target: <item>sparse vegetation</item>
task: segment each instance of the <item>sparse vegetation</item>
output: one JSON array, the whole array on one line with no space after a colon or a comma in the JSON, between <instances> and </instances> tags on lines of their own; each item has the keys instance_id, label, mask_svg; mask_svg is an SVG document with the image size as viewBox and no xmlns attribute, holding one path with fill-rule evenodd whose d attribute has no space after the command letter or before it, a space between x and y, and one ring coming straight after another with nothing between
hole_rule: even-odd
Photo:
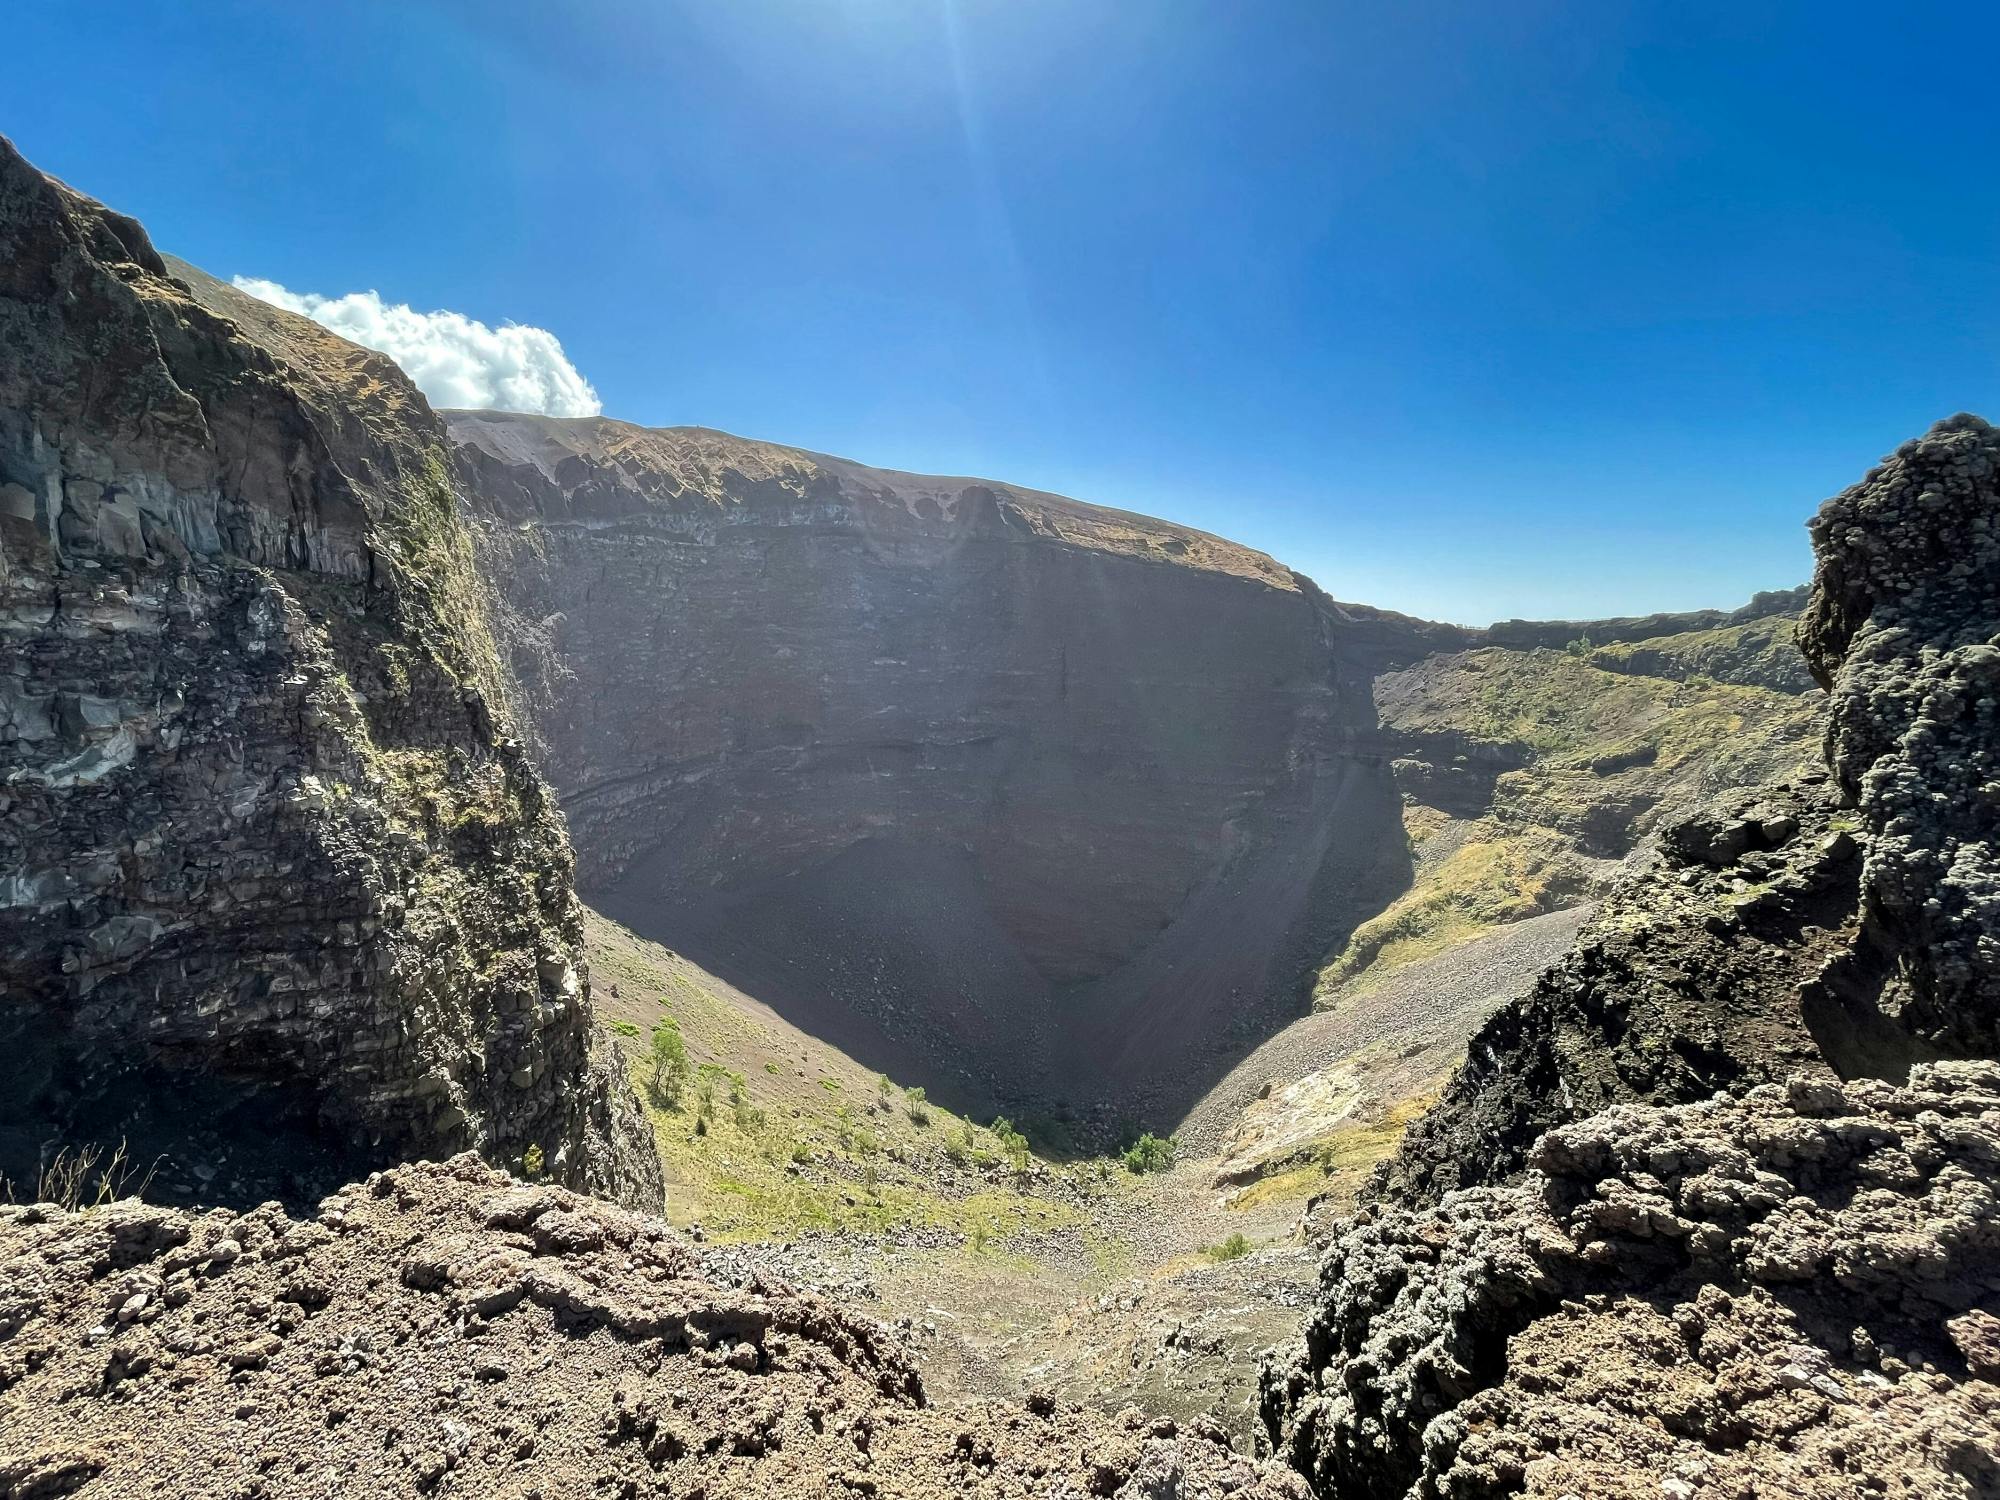
<instances>
[{"instance_id":1,"label":"sparse vegetation","mask_svg":"<svg viewBox=\"0 0 2000 1500\"><path fill-rule=\"evenodd\" d=\"M1695 668L1704 662L1759 661L1758 652L1788 651L1789 620L1782 617L1716 631L1597 647L1580 635L1559 652L1490 647L1434 659L1383 679L1378 690L1385 727L1393 733L1444 738L1435 753L1437 806L1421 785L1408 793L1404 818L1417 868L1409 891L1359 927L1328 958L1315 987L1316 1003L1329 1006L1397 971L1500 927L1591 899L1611 868L1658 821L1720 786L1781 777L1817 748L1817 706L1812 700L1761 687L1719 682ZM1498 774L1450 748L1467 743L1486 747Z\"/></svg>"},{"instance_id":2,"label":"sparse vegetation","mask_svg":"<svg viewBox=\"0 0 2000 1500\"><path fill-rule=\"evenodd\" d=\"M1253 1246L1244 1234L1239 1231L1232 1233L1219 1243L1205 1247L1202 1253L1212 1262L1220 1263L1241 1258L1247 1255Z\"/></svg>"},{"instance_id":3,"label":"sparse vegetation","mask_svg":"<svg viewBox=\"0 0 2000 1500\"><path fill-rule=\"evenodd\" d=\"M999 1141L1016 1175L1024 1174L1027 1170L1030 1151L1027 1137L1017 1129L1003 1116L993 1122L991 1132Z\"/></svg>"},{"instance_id":4,"label":"sparse vegetation","mask_svg":"<svg viewBox=\"0 0 2000 1500\"><path fill-rule=\"evenodd\" d=\"M0 1201L51 1203L72 1210L86 1209L145 1194L158 1166L158 1158L141 1169L131 1158L123 1139L112 1149L91 1145L62 1147L39 1167L32 1197L24 1200L13 1181L0 1176Z\"/></svg>"},{"instance_id":5,"label":"sparse vegetation","mask_svg":"<svg viewBox=\"0 0 2000 1500\"><path fill-rule=\"evenodd\" d=\"M861 1070L835 1050L748 1016L728 998L710 991L699 969L593 915L589 921L591 967L606 1014L660 1019L654 996L673 995L673 1027L685 1055L684 1085L677 1102L651 1087L653 1054L641 1051L627 1060L646 1103L671 1184L668 1215L681 1223L697 1221L717 1240L756 1239L821 1229L881 1232L910 1226L933 1226L969 1236L976 1225L994 1247L1020 1232L1078 1222L1079 1211L1071 1194L1040 1195L1033 1187L1026 1139L1010 1145L938 1105L920 1088L882 1087L880 1074ZM1021 1171L1002 1190L1010 1159Z\"/></svg>"},{"instance_id":6,"label":"sparse vegetation","mask_svg":"<svg viewBox=\"0 0 2000 1500\"><path fill-rule=\"evenodd\" d=\"M1172 1167L1176 1158L1177 1144L1173 1136L1158 1137L1146 1131L1121 1155L1128 1171L1136 1175L1165 1171Z\"/></svg>"},{"instance_id":7,"label":"sparse vegetation","mask_svg":"<svg viewBox=\"0 0 2000 1500\"><path fill-rule=\"evenodd\" d=\"M648 1092L656 1104L677 1107L689 1076L689 1061L685 1044L677 1021L670 1017L654 1026L649 1057L651 1072L648 1082Z\"/></svg>"}]
</instances>

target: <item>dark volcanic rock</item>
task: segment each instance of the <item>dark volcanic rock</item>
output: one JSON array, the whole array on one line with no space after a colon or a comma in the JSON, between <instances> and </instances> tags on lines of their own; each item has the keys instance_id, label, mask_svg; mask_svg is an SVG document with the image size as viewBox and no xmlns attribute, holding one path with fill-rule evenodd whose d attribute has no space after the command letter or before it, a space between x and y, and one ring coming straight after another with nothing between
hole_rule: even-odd
<instances>
[{"instance_id":1,"label":"dark volcanic rock","mask_svg":"<svg viewBox=\"0 0 2000 1500\"><path fill-rule=\"evenodd\" d=\"M1989 1496L2000 1473L2000 1396L1978 1341L2000 1263L2000 1067L1985 1062L1919 1066L1907 1086L1803 1080L1667 1110L1623 1105L1543 1137L1518 1185L1453 1192L1432 1209L1367 1215L1332 1247L1322 1268L1323 1300L1295 1351L1265 1372L1261 1406L1274 1445L1327 1496L1840 1496Z\"/></svg>"},{"instance_id":2,"label":"dark volcanic rock","mask_svg":"<svg viewBox=\"0 0 2000 1500\"><path fill-rule=\"evenodd\" d=\"M1860 862L1854 838L1833 826L1839 814L1829 786L1809 784L1737 794L1710 813L1665 832L1662 851L1648 873L1615 888L1569 954L1543 974L1528 995L1500 1009L1476 1034L1438 1105L1413 1126L1376 1186L1393 1201L1428 1202L1454 1188L1503 1179L1520 1170L1530 1147L1545 1130L1620 1102L1676 1103L1812 1070L1832 1076L1799 1001L1801 989L1853 936L1854 886Z\"/></svg>"},{"instance_id":3,"label":"dark volcanic rock","mask_svg":"<svg viewBox=\"0 0 2000 1500\"><path fill-rule=\"evenodd\" d=\"M165 1151L157 1186L212 1193L292 1191L345 1164L472 1147L509 1159L536 1145L563 1179L658 1202L654 1155L613 1148L626 1088L594 1070L571 857L557 809L514 739L437 419L394 364L192 274L175 276L136 224L44 178L0 141L0 893L0 1170L31 1180L43 1142L130 1139L141 1158ZM236 1154L222 1176L197 1158L226 1147Z\"/></svg>"},{"instance_id":4,"label":"dark volcanic rock","mask_svg":"<svg viewBox=\"0 0 2000 1500\"><path fill-rule=\"evenodd\" d=\"M2000 1294L2000 1069L1992 1056L2000 912L1993 896L1993 772L2000 731L1983 672L2000 615L1989 531L2000 501L1999 437L1975 418L1953 418L1824 508L1813 530L1820 565L1800 635L1819 679L1831 687L1828 781L1735 796L1665 832L1657 861L1608 901L1573 953L1479 1033L1439 1108L1408 1136L1362 1220L1330 1253L1303 1346L1265 1370L1263 1409L1268 1435L1327 1495L1839 1495L1982 1496L2000 1492L2000 1390L1992 1385L1992 1300Z\"/></svg>"},{"instance_id":5,"label":"dark volcanic rock","mask_svg":"<svg viewBox=\"0 0 2000 1500\"><path fill-rule=\"evenodd\" d=\"M1800 639L1815 672L1833 692L1826 753L1843 789L1857 804L1869 851L1863 882L1863 941L1855 956L1828 977L1846 1005L1890 1016L1922 1043L1947 1053L2000 1053L2000 433L1976 417L1958 415L1904 446L1860 484L1827 502L1811 525L1819 565Z\"/></svg>"},{"instance_id":6,"label":"dark volcanic rock","mask_svg":"<svg viewBox=\"0 0 2000 1500\"><path fill-rule=\"evenodd\" d=\"M1831 688L1826 745L1833 783L1742 795L1664 833L1660 861L1611 899L1571 956L1486 1025L1437 1109L1413 1131L1385 1178L1394 1199L1426 1202L1454 1186L1505 1179L1541 1130L1625 1099L1667 1104L1822 1064L1841 1076L1899 1077L1918 1059L2000 1053L2000 813L1990 792L2000 773L2000 606L2000 435L1975 417L1942 422L1822 509L1812 528L1819 566L1799 637L1816 675Z\"/></svg>"},{"instance_id":7,"label":"dark volcanic rock","mask_svg":"<svg viewBox=\"0 0 2000 1500\"><path fill-rule=\"evenodd\" d=\"M990 1107L995 1084L1030 1102L1197 1094L1199 1077L1298 1008L1304 978L1331 943L1407 881L1397 793L1373 729L1372 674L1465 634L1335 602L1267 557L1188 529L988 482L899 474L698 429L647 430L609 421L454 413L451 432L497 519L480 533L489 572L510 611L504 639L577 845L585 887L604 909L783 1008L792 1019L964 1107Z\"/></svg>"}]
</instances>

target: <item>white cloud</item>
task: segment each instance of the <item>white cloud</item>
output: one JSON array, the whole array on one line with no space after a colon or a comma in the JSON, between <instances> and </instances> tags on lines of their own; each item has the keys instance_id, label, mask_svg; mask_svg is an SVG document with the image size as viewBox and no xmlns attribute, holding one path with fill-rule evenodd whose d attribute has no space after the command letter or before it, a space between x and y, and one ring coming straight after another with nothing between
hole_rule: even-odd
<instances>
[{"instance_id":1,"label":"white cloud","mask_svg":"<svg viewBox=\"0 0 2000 1500\"><path fill-rule=\"evenodd\" d=\"M595 390L566 357L557 338L546 329L509 323L496 329L453 311L418 312L406 304L388 304L373 290L331 298L312 293L296 293L273 281L236 275L235 287L270 304L304 315L352 341L387 354L401 366L435 407L486 408L568 417L598 415L603 407Z\"/></svg>"}]
</instances>

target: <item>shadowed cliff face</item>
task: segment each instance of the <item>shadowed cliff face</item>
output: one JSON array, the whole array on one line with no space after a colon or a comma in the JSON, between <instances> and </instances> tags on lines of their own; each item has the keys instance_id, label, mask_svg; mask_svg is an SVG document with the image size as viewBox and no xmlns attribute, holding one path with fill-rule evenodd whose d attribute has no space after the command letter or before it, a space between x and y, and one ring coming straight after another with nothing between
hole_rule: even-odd
<instances>
[{"instance_id":1,"label":"shadowed cliff face","mask_svg":"<svg viewBox=\"0 0 2000 1500\"><path fill-rule=\"evenodd\" d=\"M658 1203L658 1168L649 1151L613 1151L624 1086L594 1075L571 858L559 816L500 708L502 684L436 417L392 363L164 261L137 225L41 176L0 140L0 1017L0 1172L29 1187L47 1145L128 1140L142 1160L163 1154L156 1190L204 1196L314 1194L336 1171L472 1146L507 1160L535 1145L564 1180Z\"/></svg>"},{"instance_id":2,"label":"shadowed cliff face","mask_svg":"<svg viewBox=\"0 0 2000 1500\"><path fill-rule=\"evenodd\" d=\"M1374 734L1371 675L1454 633L1333 602L1268 558L1194 531L994 484L896 474L699 430L646 431L614 422L461 413L449 417L461 461L500 519L481 534L489 571L514 616L505 636L594 901L874 1061L967 1104L1170 1106L1299 1003L1301 976L1327 945L1407 880L1397 797Z\"/></svg>"}]
</instances>

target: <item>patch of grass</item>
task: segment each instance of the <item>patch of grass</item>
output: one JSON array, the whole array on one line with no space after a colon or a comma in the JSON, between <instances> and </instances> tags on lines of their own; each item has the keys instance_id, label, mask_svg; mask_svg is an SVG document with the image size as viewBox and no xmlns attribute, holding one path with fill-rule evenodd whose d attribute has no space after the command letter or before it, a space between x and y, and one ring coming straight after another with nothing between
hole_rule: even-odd
<instances>
[{"instance_id":1,"label":"patch of grass","mask_svg":"<svg viewBox=\"0 0 2000 1500\"><path fill-rule=\"evenodd\" d=\"M1374 1118L1350 1122L1312 1142L1295 1164L1246 1186L1229 1198L1229 1208L1239 1210L1304 1199L1332 1188L1336 1193L1357 1191L1369 1170L1395 1152L1408 1126L1435 1103L1449 1074L1442 1074L1422 1093L1400 1101Z\"/></svg>"},{"instance_id":2,"label":"patch of grass","mask_svg":"<svg viewBox=\"0 0 2000 1500\"><path fill-rule=\"evenodd\" d=\"M1219 1243L1205 1247L1201 1253L1211 1262L1220 1263L1241 1258L1249 1254L1252 1247L1246 1236L1240 1232L1233 1232Z\"/></svg>"},{"instance_id":3,"label":"patch of grass","mask_svg":"<svg viewBox=\"0 0 2000 1500\"><path fill-rule=\"evenodd\" d=\"M687 1054L686 1092L678 1105L647 1088L652 1054L628 1048L626 1061L647 1107L669 1185L667 1216L679 1224L698 1222L718 1242L786 1237L811 1229L882 1233L925 1226L986 1238L994 1264L1016 1234L1081 1223L1069 1192L1048 1191L1037 1174L1013 1175L1001 1158L1002 1139L943 1108L918 1089L882 1088L880 1078L835 1050L740 1009L724 989L681 958L591 913L587 919L589 956L601 1010L609 1020L656 1021L655 995L674 995L673 1027Z\"/></svg>"},{"instance_id":4,"label":"patch of grass","mask_svg":"<svg viewBox=\"0 0 2000 1500\"><path fill-rule=\"evenodd\" d=\"M625 1020L615 1019L607 1022L609 1029L621 1036L632 1039L638 1038L641 1034L640 1027L635 1023Z\"/></svg>"},{"instance_id":5,"label":"patch of grass","mask_svg":"<svg viewBox=\"0 0 2000 1500\"><path fill-rule=\"evenodd\" d=\"M1260 1178L1240 1189L1229 1198L1228 1205L1232 1210L1246 1210L1271 1204L1302 1201L1323 1190L1327 1184L1327 1173L1318 1163L1308 1163Z\"/></svg>"},{"instance_id":6,"label":"patch of grass","mask_svg":"<svg viewBox=\"0 0 2000 1500\"><path fill-rule=\"evenodd\" d=\"M1329 994L1368 972L1371 982L1499 926L1558 909L1581 898L1583 882L1557 839L1539 830L1515 831L1484 823L1488 836L1461 845L1422 881L1378 915L1361 924L1321 973L1315 987L1317 1003L1324 1004Z\"/></svg>"}]
</instances>

